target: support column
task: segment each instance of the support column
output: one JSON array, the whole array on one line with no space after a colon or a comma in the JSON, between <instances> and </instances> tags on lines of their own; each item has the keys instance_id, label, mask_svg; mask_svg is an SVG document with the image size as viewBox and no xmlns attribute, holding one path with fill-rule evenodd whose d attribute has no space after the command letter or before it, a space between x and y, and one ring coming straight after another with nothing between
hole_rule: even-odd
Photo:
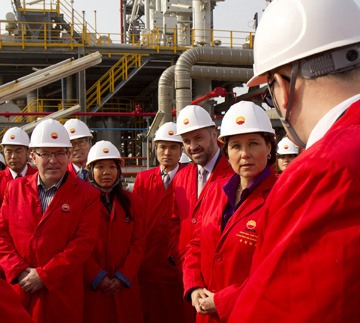
<instances>
[{"instance_id":1,"label":"support column","mask_svg":"<svg viewBox=\"0 0 360 323\"><path fill-rule=\"evenodd\" d=\"M81 112L86 112L86 74L85 70L81 70L78 74L78 90L79 104L81 107ZM82 57L85 55L84 50L85 49L80 47L79 50L78 54L78 58ZM86 117L83 116L79 118L84 122L86 122Z\"/></svg>"}]
</instances>

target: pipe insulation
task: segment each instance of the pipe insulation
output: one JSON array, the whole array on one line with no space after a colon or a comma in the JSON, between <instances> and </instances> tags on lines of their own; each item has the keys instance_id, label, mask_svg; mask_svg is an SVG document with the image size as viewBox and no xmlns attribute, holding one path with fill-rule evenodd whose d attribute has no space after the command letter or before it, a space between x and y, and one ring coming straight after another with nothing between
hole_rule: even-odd
<instances>
[{"instance_id":1,"label":"pipe insulation","mask_svg":"<svg viewBox=\"0 0 360 323\"><path fill-rule=\"evenodd\" d=\"M197 65L191 67L191 73L190 75L191 79L203 79L220 81L243 82L247 82L253 75L253 68L239 68L215 66L201 66ZM172 121L172 111L174 107L175 95L174 87L175 65L173 65L166 69L162 74L159 80L158 97L158 110L164 112L165 114L161 122L161 124Z\"/></svg>"},{"instance_id":2,"label":"pipe insulation","mask_svg":"<svg viewBox=\"0 0 360 323\"><path fill-rule=\"evenodd\" d=\"M176 102L176 107L177 113L187 105L191 104L192 98L192 82L191 75L192 67L199 62L200 64L209 63L223 65L250 66L252 67L253 61L253 49L231 48L195 47L184 52L179 58L175 66L175 80Z\"/></svg>"}]
</instances>

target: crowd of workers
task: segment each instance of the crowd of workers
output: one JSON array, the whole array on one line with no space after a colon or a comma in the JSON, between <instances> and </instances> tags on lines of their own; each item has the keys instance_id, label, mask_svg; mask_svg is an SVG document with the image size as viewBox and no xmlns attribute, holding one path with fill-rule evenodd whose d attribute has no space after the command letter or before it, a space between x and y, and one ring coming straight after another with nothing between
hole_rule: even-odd
<instances>
[{"instance_id":1,"label":"crowd of workers","mask_svg":"<svg viewBox=\"0 0 360 323\"><path fill-rule=\"evenodd\" d=\"M267 94L277 111L287 133L277 144L270 119L261 107L251 102L243 101L233 104L223 117L219 135L210 114L200 106L190 105L181 109L176 122L165 123L155 133L154 144L159 166L137 174L132 193L122 187L121 153L110 141L99 141L92 145L92 134L84 122L72 118L63 125L55 120L40 121L29 138L21 128L13 127L6 132L1 143L6 167L0 174L0 317L5 322L157 322L358 322L360 315L360 251L358 246L360 241L360 180L360 44L360 8L356 0L275 0L266 9L257 30L254 53L254 76L247 85L268 84ZM179 162L184 151L192 162L186 166Z\"/></svg>"}]
</instances>

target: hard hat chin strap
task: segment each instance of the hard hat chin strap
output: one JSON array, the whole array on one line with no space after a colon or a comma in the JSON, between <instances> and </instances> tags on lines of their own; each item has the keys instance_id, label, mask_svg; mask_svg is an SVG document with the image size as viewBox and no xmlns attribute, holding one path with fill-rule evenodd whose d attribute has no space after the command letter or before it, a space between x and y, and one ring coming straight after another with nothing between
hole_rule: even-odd
<instances>
[{"instance_id":1,"label":"hard hat chin strap","mask_svg":"<svg viewBox=\"0 0 360 323\"><path fill-rule=\"evenodd\" d=\"M278 114L280 119L282 123L298 146L305 148L306 144L302 141L291 124L289 119L290 115L291 108L293 104L294 98L294 92L296 80L299 73L299 62L296 62L292 67L290 81L290 86L289 97L286 109L285 117L282 116L280 109L277 109Z\"/></svg>"}]
</instances>

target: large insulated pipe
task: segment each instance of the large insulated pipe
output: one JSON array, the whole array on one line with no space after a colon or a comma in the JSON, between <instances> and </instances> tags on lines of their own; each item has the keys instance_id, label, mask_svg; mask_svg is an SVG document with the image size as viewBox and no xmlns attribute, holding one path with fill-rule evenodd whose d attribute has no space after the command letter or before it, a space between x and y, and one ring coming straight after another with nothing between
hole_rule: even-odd
<instances>
[{"instance_id":1,"label":"large insulated pipe","mask_svg":"<svg viewBox=\"0 0 360 323\"><path fill-rule=\"evenodd\" d=\"M164 71L160 77L158 85L158 110L165 113L159 125L161 125L167 122L172 122L172 111L174 107L174 100L175 94L174 83L174 79L175 65L172 65Z\"/></svg>"},{"instance_id":2,"label":"large insulated pipe","mask_svg":"<svg viewBox=\"0 0 360 323\"><path fill-rule=\"evenodd\" d=\"M177 15L176 13L177 21L177 45L180 46L190 46L191 44L191 26L190 28L191 22L191 15L186 13L178 13Z\"/></svg>"},{"instance_id":3,"label":"large insulated pipe","mask_svg":"<svg viewBox=\"0 0 360 323\"><path fill-rule=\"evenodd\" d=\"M222 65L252 66L253 62L253 49L227 48L197 47L185 51L179 58L175 66L175 79L176 101L176 107L177 113L187 105L191 104L192 98L192 84L191 73L193 65L200 63L214 63Z\"/></svg>"},{"instance_id":4,"label":"large insulated pipe","mask_svg":"<svg viewBox=\"0 0 360 323\"><path fill-rule=\"evenodd\" d=\"M193 66L191 72L191 78L194 79L210 80L219 81L242 82L247 82L253 75L253 68L237 68L231 67L209 66Z\"/></svg>"},{"instance_id":5,"label":"large insulated pipe","mask_svg":"<svg viewBox=\"0 0 360 323\"><path fill-rule=\"evenodd\" d=\"M190 75L192 79L214 80L219 81L242 82L248 81L253 75L253 68L235 68L231 67L209 66L192 66ZM161 124L172 121L172 111L174 107L174 103L175 99L174 94L175 94L174 87L175 65L171 66L163 72L159 80L158 97L158 110L165 113L163 118Z\"/></svg>"},{"instance_id":6,"label":"large insulated pipe","mask_svg":"<svg viewBox=\"0 0 360 323\"><path fill-rule=\"evenodd\" d=\"M148 30L150 29L150 0L145 0L144 3L144 7L145 23L145 29Z\"/></svg>"},{"instance_id":7,"label":"large insulated pipe","mask_svg":"<svg viewBox=\"0 0 360 323\"><path fill-rule=\"evenodd\" d=\"M210 45L211 41L211 0L193 0L193 9L194 31L194 43L202 45Z\"/></svg>"}]
</instances>

